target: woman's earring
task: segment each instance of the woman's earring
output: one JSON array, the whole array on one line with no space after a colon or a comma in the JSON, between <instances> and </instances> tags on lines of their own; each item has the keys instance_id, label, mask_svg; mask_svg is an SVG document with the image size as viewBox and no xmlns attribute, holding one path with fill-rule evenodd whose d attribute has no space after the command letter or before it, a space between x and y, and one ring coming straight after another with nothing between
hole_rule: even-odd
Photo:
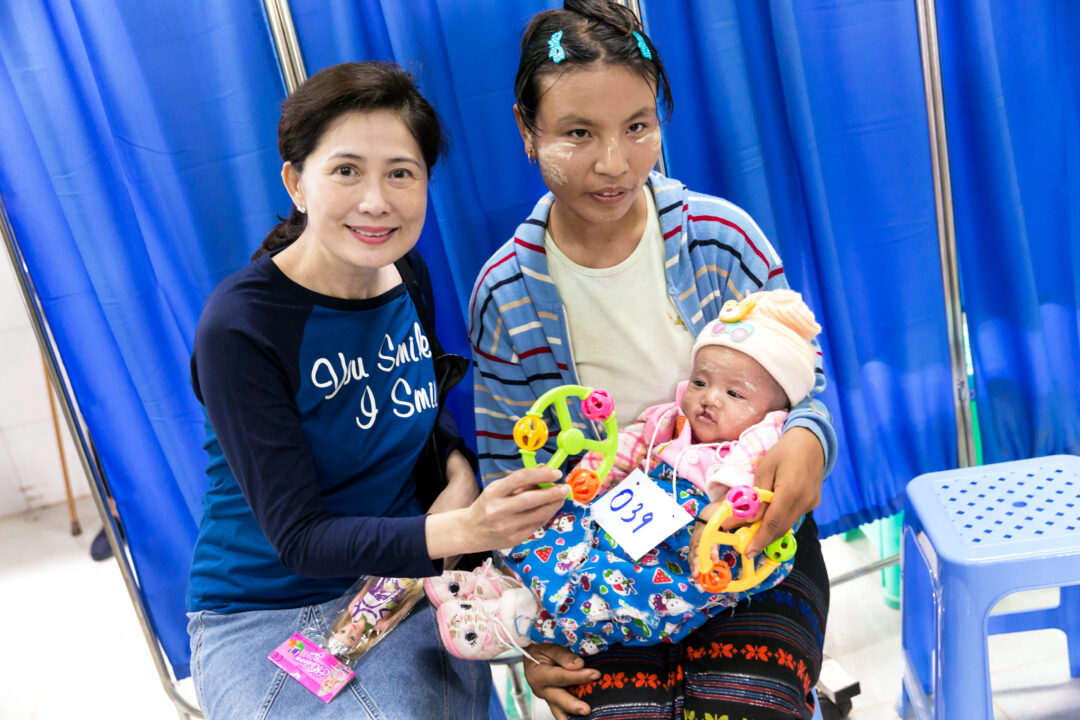
<instances>
[{"instance_id":1,"label":"woman's earring","mask_svg":"<svg viewBox=\"0 0 1080 720\"><path fill-rule=\"evenodd\" d=\"M306 207L302 206L297 206L297 210L302 214L306 214Z\"/></svg>"}]
</instances>

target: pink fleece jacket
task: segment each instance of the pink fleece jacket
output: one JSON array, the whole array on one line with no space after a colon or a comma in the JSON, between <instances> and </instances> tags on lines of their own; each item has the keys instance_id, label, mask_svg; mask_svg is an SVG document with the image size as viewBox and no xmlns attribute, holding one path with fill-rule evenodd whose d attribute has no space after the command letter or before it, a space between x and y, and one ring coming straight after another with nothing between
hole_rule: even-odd
<instances>
[{"instance_id":1,"label":"pink fleece jacket","mask_svg":"<svg viewBox=\"0 0 1080 720\"><path fill-rule=\"evenodd\" d=\"M712 501L722 498L730 487L742 484L752 485L758 462L780 437L787 411L772 411L763 420L747 428L737 440L706 444L693 442L690 424L679 408L688 383L684 381L678 385L675 401L652 406L646 409L634 423L620 430L617 454L613 469L604 482L602 492L617 484L636 468L648 472L662 461L675 468L679 475L704 491ZM600 453L590 452L580 462L579 466L595 470L601 463ZM650 444L653 449L649 458Z\"/></svg>"}]
</instances>

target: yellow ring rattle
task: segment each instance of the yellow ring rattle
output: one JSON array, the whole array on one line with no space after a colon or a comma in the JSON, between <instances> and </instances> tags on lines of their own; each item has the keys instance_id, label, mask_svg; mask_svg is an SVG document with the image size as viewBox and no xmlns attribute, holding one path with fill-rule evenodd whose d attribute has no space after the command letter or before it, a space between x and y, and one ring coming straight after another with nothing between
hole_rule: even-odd
<instances>
[{"instance_id":1,"label":"yellow ring rattle","mask_svg":"<svg viewBox=\"0 0 1080 720\"><path fill-rule=\"evenodd\" d=\"M699 586L709 592L742 592L757 587L778 565L794 556L796 549L796 541L791 531L764 548L765 561L759 568L755 568L754 558L747 556L746 549L760 527L760 520L731 532L721 531L719 526L730 517L748 518L756 514L761 503L770 503L773 498L773 492L746 485L740 485L730 489L721 506L709 519L705 526L698 550L698 572L695 579ZM711 556L712 546L723 543L732 546L739 556L734 568L729 568L726 563L713 564Z\"/></svg>"}]
</instances>

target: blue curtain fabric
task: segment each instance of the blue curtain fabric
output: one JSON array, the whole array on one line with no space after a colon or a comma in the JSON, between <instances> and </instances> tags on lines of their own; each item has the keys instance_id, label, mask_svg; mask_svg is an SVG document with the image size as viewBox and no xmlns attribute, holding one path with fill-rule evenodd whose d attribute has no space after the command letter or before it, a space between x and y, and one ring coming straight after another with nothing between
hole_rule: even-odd
<instances>
[{"instance_id":1,"label":"blue curtain fabric","mask_svg":"<svg viewBox=\"0 0 1080 720\"><path fill-rule=\"evenodd\" d=\"M1080 47L1076 40L1080 22L1080 4L1067 0L1020 4L1002 0L975 0L963 3L937 3L958 254L974 369L975 393L985 461L994 462L1065 452L1080 453L1080 196Z\"/></svg>"},{"instance_id":2,"label":"blue curtain fabric","mask_svg":"<svg viewBox=\"0 0 1080 720\"><path fill-rule=\"evenodd\" d=\"M825 329L822 341L829 387L823 398L832 411L841 446L839 462L824 486L822 505L815 514L826 536L900 510L903 488L914 475L955 465L955 423L915 8L909 0L868 3L798 2L743 3L712 0L653 1L644 4L649 33L661 50L672 80L676 107L665 134L668 171L695 189L726 197L749 211L784 258L789 284L805 296Z\"/></svg>"},{"instance_id":3,"label":"blue curtain fabric","mask_svg":"<svg viewBox=\"0 0 1080 720\"><path fill-rule=\"evenodd\" d=\"M190 387L188 362L195 325L205 296L222 277L245 262L283 204L284 191L273 181L279 169L275 128L282 87L262 13L258 3L191 4L54 0L0 5L0 190L118 506L151 619L178 678L187 675L188 656L184 596L205 481L202 416Z\"/></svg>"}]
</instances>

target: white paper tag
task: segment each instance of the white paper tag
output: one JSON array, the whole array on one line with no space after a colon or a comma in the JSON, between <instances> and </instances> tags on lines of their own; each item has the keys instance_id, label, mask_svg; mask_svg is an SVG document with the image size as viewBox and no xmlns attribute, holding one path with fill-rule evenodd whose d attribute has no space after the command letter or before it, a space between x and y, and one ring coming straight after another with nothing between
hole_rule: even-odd
<instances>
[{"instance_id":1,"label":"white paper tag","mask_svg":"<svg viewBox=\"0 0 1080 720\"><path fill-rule=\"evenodd\" d=\"M592 517L633 560L637 560L694 518L638 468L620 483L591 504Z\"/></svg>"}]
</instances>

